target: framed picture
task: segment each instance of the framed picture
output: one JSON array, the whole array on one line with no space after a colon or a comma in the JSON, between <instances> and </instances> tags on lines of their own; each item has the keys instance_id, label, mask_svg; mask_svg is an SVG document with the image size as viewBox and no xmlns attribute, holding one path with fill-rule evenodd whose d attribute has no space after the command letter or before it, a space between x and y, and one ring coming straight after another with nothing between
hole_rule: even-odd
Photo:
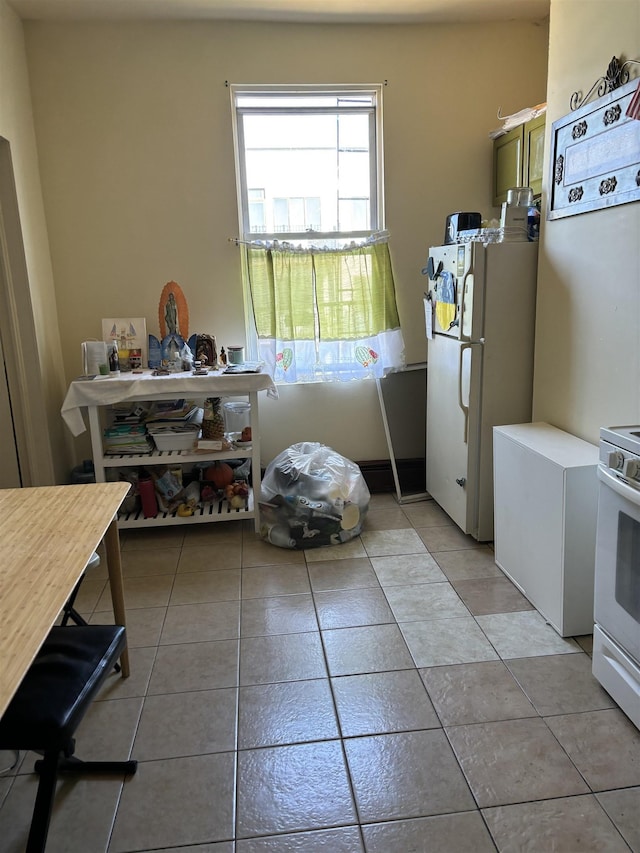
<instances>
[{"instance_id":1,"label":"framed picture","mask_svg":"<svg viewBox=\"0 0 640 853\"><path fill-rule=\"evenodd\" d=\"M551 220L603 208L640 200L640 122L626 116L626 111L638 85L638 80L634 79L595 101L584 105L553 123L551 133L550 175L547 219Z\"/></svg>"},{"instance_id":2,"label":"framed picture","mask_svg":"<svg viewBox=\"0 0 640 853\"><path fill-rule=\"evenodd\" d=\"M117 341L119 353L125 351L140 350L142 367L146 368L148 364L148 341L146 327L146 320L142 318L107 318L102 320L102 333L104 341L108 342L113 340Z\"/></svg>"}]
</instances>

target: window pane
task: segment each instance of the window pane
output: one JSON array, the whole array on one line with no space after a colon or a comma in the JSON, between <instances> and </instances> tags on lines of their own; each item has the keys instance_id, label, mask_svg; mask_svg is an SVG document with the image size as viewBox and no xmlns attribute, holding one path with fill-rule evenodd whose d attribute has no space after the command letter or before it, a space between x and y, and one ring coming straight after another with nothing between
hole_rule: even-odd
<instances>
[{"instance_id":1,"label":"window pane","mask_svg":"<svg viewBox=\"0 0 640 853\"><path fill-rule=\"evenodd\" d=\"M338 161L340 197L350 197L354 196L363 197L369 197L370 176L369 171L369 159L368 152L362 153L340 151Z\"/></svg>"},{"instance_id":2,"label":"window pane","mask_svg":"<svg viewBox=\"0 0 640 853\"><path fill-rule=\"evenodd\" d=\"M321 218L321 202L320 198L307 198L305 201L305 218L306 228L318 231L320 230Z\"/></svg>"},{"instance_id":3,"label":"window pane","mask_svg":"<svg viewBox=\"0 0 640 853\"><path fill-rule=\"evenodd\" d=\"M274 216L273 225L273 232L284 232L289 230L288 199L276 198L273 203Z\"/></svg>"},{"instance_id":4,"label":"window pane","mask_svg":"<svg viewBox=\"0 0 640 853\"><path fill-rule=\"evenodd\" d=\"M252 93L239 93L236 97L236 105L240 108L289 108L330 107L343 106L353 104L360 106L374 106L375 96L364 91L358 91L353 93L339 92L332 94L327 92L319 93L295 93L291 94L279 93L266 93L262 94Z\"/></svg>"},{"instance_id":5,"label":"window pane","mask_svg":"<svg viewBox=\"0 0 640 853\"><path fill-rule=\"evenodd\" d=\"M266 226L264 206L263 202L249 202L250 231L253 233L266 233Z\"/></svg>"},{"instance_id":6,"label":"window pane","mask_svg":"<svg viewBox=\"0 0 640 853\"><path fill-rule=\"evenodd\" d=\"M369 113L362 115L354 115L350 114L338 116L339 134L339 143L341 148L368 150L369 146Z\"/></svg>"},{"instance_id":7,"label":"window pane","mask_svg":"<svg viewBox=\"0 0 640 853\"><path fill-rule=\"evenodd\" d=\"M360 115L325 114L321 115L299 114L290 115L282 114L242 115L246 186L263 188L266 203L263 216L250 212L251 231L260 226L268 233L299 233L309 229L325 232L343 231L347 222L358 222L357 230L369 230L378 226L370 221L371 178L369 145L371 112ZM363 200L358 209L338 218L341 200L355 198Z\"/></svg>"},{"instance_id":8,"label":"window pane","mask_svg":"<svg viewBox=\"0 0 640 853\"><path fill-rule=\"evenodd\" d=\"M340 231L356 231L368 229L369 217L369 205L367 199L341 199L339 204L340 226Z\"/></svg>"},{"instance_id":9,"label":"window pane","mask_svg":"<svg viewBox=\"0 0 640 853\"><path fill-rule=\"evenodd\" d=\"M314 150L328 147L334 149L336 145L336 117L332 115L280 115L265 114L244 116L245 149L267 150L271 148L285 150L298 148Z\"/></svg>"}]
</instances>

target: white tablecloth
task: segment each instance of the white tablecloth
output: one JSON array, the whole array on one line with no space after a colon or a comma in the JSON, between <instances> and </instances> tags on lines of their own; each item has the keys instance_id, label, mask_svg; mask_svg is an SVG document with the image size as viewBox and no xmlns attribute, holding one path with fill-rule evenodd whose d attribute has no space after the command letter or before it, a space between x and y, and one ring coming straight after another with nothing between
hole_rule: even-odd
<instances>
[{"instance_id":1,"label":"white tablecloth","mask_svg":"<svg viewBox=\"0 0 640 853\"><path fill-rule=\"evenodd\" d=\"M276 387L271 377L265 373L230 374L210 373L205 376L195 376L190 372L177 373L166 376L153 376L151 371L145 371L141 374L122 374L116 378L77 379L70 384L60 412L67 426L75 437L87 430L80 410L84 407L96 405L102 406L125 401L162 399L169 395L177 399L240 395L266 390L270 396L277 397Z\"/></svg>"}]
</instances>

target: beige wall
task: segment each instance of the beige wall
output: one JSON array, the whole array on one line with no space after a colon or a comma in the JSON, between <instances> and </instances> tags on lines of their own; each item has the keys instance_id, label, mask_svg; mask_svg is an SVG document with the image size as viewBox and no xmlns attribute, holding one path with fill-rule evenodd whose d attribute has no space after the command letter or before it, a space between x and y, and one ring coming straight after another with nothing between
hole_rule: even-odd
<instances>
[{"instance_id":1,"label":"beige wall","mask_svg":"<svg viewBox=\"0 0 640 853\"><path fill-rule=\"evenodd\" d=\"M543 223L540 244L534 398L534 418L548 421L593 443L598 441L600 425L640 424L640 206L637 202ZM549 172L549 123L569 113L569 99L574 90L587 93L597 78L604 74L612 56L640 59L640 0L551 0L546 176Z\"/></svg>"},{"instance_id":2,"label":"beige wall","mask_svg":"<svg viewBox=\"0 0 640 853\"><path fill-rule=\"evenodd\" d=\"M59 412L65 388L62 369L55 295L41 192L22 23L4 1L0 0L0 137L7 141L13 170L3 171L9 160L3 160L2 185L0 189L0 205L4 205L5 231L12 232L9 204L17 198L21 239L10 239L12 258L9 281L0 280L0 300L3 310L0 326L3 346L13 382L12 405L25 452L22 472L24 485L47 484L64 481L68 473L67 447ZM4 434L0 438L4 445L13 438ZM12 177L15 181L15 194L11 186Z\"/></svg>"},{"instance_id":3,"label":"beige wall","mask_svg":"<svg viewBox=\"0 0 640 853\"><path fill-rule=\"evenodd\" d=\"M120 313L145 316L154 331L160 289L172 278L184 286L198 330L214 332L222 343L242 335L237 252L225 239L237 231L229 103L224 81L257 82L388 80L385 97L387 216L409 362L424 357L419 300L424 281L419 274L429 244L440 241L446 212L475 208L488 215L491 150L487 135L500 105L505 113L545 98L546 28L519 24L459 27L334 27L236 24L84 25L26 24L26 39L47 220L51 242L65 364L64 383L56 372L58 335L32 121L22 24L0 0L0 134L11 142L29 278L25 302L32 303L37 342L33 344L58 480L67 466L57 409L65 383L79 371L78 342L100 334L99 318ZM534 414L595 443L600 425L640 421L640 249L640 207L637 203L543 223L541 235ZM640 58L640 0L552 0L549 59L548 122L567 113L571 92L588 89L614 56ZM387 455L373 387L329 386L284 389L279 402L264 400L265 457L302 438L326 441L357 460ZM44 440L40 467L43 482L52 477L49 446ZM80 441L75 448L79 458L88 449Z\"/></svg>"},{"instance_id":4,"label":"beige wall","mask_svg":"<svg viewBox=\"0 0 640 853\"><path fill-rule=\"evenodd\" d=\"M425 279L420 275L429 245L442 242L446 213L462 209L495 215L490 205L491 144L487 134L496 124L498 107L507 113L545 100L548 26L522 23L442 26L337 26L229 23L59 24L25 23L34 112L67 380L79 372L79 341L99 335L102 316L145 316L149 331L158 334L157 305L163 285L170 280L178 281L187 296L191 318L190 331L214 333L221 344L236 343L244 337L238 251L226 238L238 233L230 103L225 81L252 83L389 81L384 91L386 211L408 362L423 361L426 353L421 302ZM319 440L358 461L388 456L374 383L342 386L330 385L283 389L279 401L262 400L263 462L297 440Z\"/></svg>"}]
</instances>

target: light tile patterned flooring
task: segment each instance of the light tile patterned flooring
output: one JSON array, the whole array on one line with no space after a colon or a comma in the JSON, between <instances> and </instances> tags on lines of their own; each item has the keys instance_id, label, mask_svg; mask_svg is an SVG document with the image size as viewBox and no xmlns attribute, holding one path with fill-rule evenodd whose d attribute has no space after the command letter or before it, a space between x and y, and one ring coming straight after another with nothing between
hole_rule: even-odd
<instances>
[{"instance_id":1,"label":"light tile patterned flooring","mask_svg":"<svg viewBox=\"0 0 640 853\"><path fill-rule=\"evenodd\" d=\"M161 850L188 853L434 853L640 851L640 735L590 675L590 637L562 640L495 565L491 549L463 535L433 501L399 506L390 495L374 495L361 537L343 545L303 552L280 549L260 541L247 521L122 533L132 675L125 681L114 673L77 732L77 755L86 758L138 758L139 772L125 782L108 777L60 783L47 851L93 853ZM34 798L33 756L28 754L16 772L0 776L0 851L22 851ZM84 582L78 607L94 622L111 620L104 565Z\"/></svg>"}]
</instances>

